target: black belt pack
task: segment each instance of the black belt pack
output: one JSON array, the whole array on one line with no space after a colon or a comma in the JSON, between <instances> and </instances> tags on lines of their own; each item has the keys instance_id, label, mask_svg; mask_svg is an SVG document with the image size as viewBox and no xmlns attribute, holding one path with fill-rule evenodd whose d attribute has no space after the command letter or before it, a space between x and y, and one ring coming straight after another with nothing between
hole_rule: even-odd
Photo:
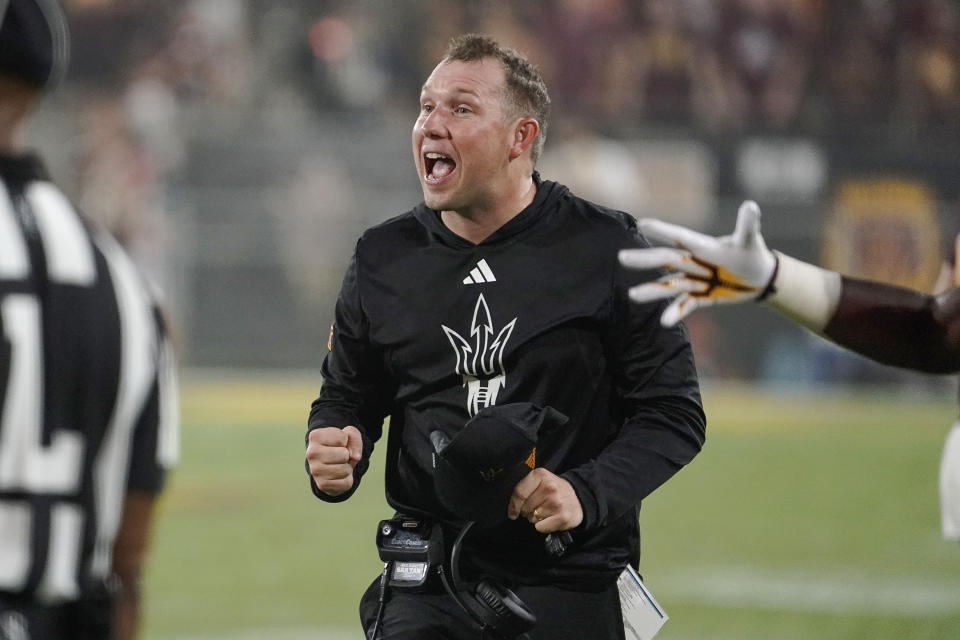
<instances>
[{"instance_id":1,"label":"black belt pack","mask_svg":"<svg viewBox=\"0 0 960 640\"><path fill-rule=\"evenodd\" d=\"M380 521L377 532L376 541L380 559L389 566L388 586L404 589L418 589L426 585L434 569L441 566L444 560L444 546L442 530L439 524L421 519L398 514L394 518Z\"/></svg>"}]
</instances>

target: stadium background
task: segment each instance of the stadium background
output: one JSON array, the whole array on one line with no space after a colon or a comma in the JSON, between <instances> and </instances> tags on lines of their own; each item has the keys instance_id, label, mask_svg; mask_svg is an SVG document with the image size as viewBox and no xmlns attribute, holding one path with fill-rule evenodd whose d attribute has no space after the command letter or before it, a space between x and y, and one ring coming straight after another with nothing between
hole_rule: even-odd
<instances>
[{"instance_id":1,"label":"stadium background","mask_svg":"<svg viewBox=\"0 0 960 640\"><path fill-rule=\"evenodd\" d=\"M541 67L553 99L553 121L540 171L598 202L720 233L731 230L738 202L748 196L760 202L767 244L804 259L856 274L930 290L956 233L960 199L960 6L951 0L553 0L549 1L67 0L75 51L66 83L46 103L30 131L57 179L90 215L116 231L167 293L183 366L184 453L162 513L148 583L146 638L352 638L358 592L377 572L372 526L387 513L374 477L350 504L322 508L311 499L302 469L302 429L314 393L340 278L358 233L421 199L408 145L420 86L453 33L486 31L526 53ZM953 379L901 372L844 353L767 313L737 308L695 315L690 321L712 434L703 456L644 505L644 574L672 617L660 638L947 638L960 636L960 548L940 540L935 488L939 448L956 411Z\"/></svg>"}]
</instances>

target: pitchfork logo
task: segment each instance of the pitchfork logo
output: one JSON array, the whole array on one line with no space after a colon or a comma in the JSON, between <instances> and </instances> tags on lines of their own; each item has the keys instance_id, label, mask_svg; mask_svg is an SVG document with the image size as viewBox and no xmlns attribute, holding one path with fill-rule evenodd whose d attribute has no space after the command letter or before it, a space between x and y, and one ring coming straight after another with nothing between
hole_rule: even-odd
<instances>
[{"instance_id":1,"label":"pitchfork logo","mask_svg":"<svg viewBox=\"0 0 960 640\"><path fill-rule=\"evenodd\" d=\"M499 391L505 386L506 376L502 361L505 347L517 321L516 317L496 333L484 295L480 295L475 306L468 339L446 326L441 325L456 355L456 363L455 372L462 376L464 386L468 388L467 408L471 417L485 407L495 405Z\"/></svg>"}]
</instances>

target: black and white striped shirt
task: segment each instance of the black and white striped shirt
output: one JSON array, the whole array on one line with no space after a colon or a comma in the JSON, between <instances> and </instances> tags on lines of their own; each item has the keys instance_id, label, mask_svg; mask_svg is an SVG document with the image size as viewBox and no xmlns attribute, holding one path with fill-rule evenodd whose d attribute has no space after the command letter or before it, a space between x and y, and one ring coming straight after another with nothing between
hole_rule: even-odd
<instances>
[{"instance_id":1,"label":"black and white striped shirt","mask_svg":"<svg viewBox=\"0 0 960 640\"><path fill-rule=\"evenodd\" d=\"M178 454L178 408L173 356L161 317L146 284L128 256L111 236L88 226L57 187L50 182L40 161L33 155L0 156L0 526L0 593L24 594L50 604L75 599L86 586L106 577L111 569L112 549L128 488L158 492Z\"/></svg>"}]
</instances>

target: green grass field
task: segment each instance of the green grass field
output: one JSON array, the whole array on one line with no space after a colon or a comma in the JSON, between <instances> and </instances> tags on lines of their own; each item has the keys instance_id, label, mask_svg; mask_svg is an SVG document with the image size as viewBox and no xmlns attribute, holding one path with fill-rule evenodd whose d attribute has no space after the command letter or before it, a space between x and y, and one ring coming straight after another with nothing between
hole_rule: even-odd
<instances>
[{"instance_id":1,"label":"green grass field","mask_svg":"<svg viewBox=\"0 0 960 640\"><path fill-rule=\"evenodd\" d=\"M704 389L709 441L701 456L646 501L641 516L643 556L640 567L648 585L671 618L657 640L960 639L960 545L940 539L936 472L943 440L957 411L947 394L935 398L862 392L781 395L725 386ZM302 463L305 417L318 385L302 379L204 378L189 376L183 383L182 459L162 503L148 568L144 637L148 640L307 640L361 639L356 613L358 597L380 568L373 542L375 523L391 514L384 503L379 457L355 498L340 505L325 505L312 497Z\"/></svg>"}]
</instances>

